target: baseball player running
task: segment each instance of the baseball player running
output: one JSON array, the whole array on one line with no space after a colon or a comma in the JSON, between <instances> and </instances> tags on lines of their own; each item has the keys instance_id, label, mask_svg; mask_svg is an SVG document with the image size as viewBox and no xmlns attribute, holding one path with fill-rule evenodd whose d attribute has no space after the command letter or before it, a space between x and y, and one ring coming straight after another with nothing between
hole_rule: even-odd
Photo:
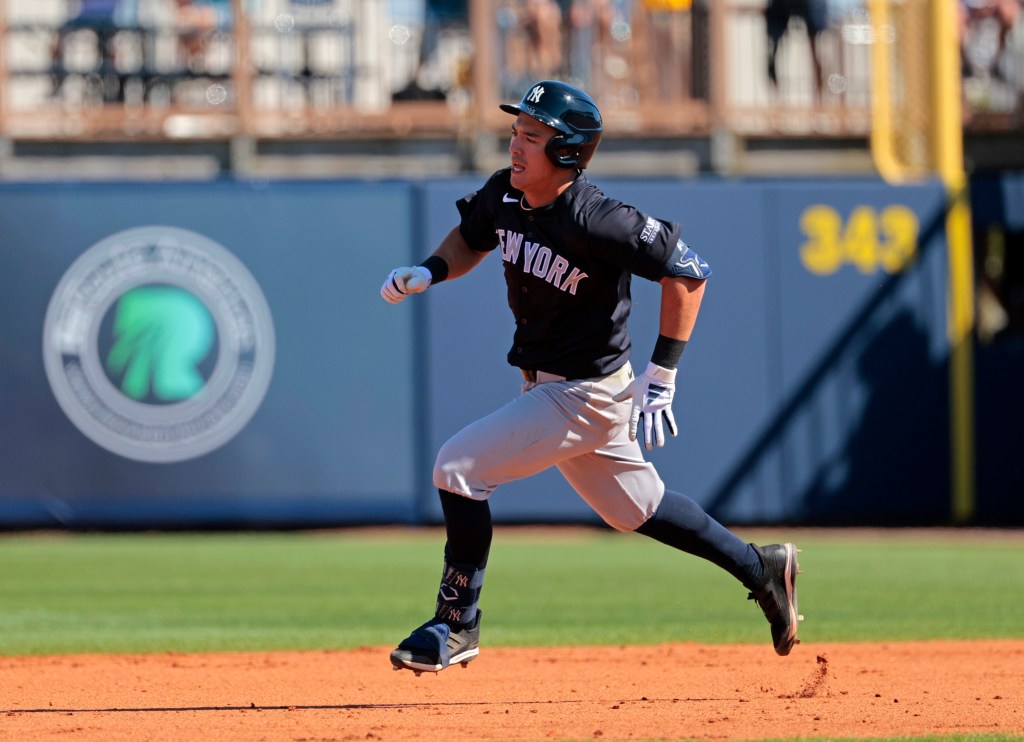
<instances>
[{"instance_id":1,"label":"baseball player running","mask_svg":"<svg viewBox=\"0 0 1024 742\"><path fill-rule=\"evenodd\" d=\"M791 543L762 546L746 543L706 514L696 502L665 487L653 465L645 460L638 438L647 450L665 445L665 431L677 435L672 406L679 360L693 329L710 271L708 264L680 238L680 227L604 195L583 173L600 141L603 129L600 112L588 94L564 82L546 80L533 85L518 104L503 104L502 110L515 116L509 148L511 166L494 173L483 186L456 202L461 219L421 265L391 270L381 289L382 298L395 304L436 284L465 275L494 251L502 261L516 330L507 360L523 373L522 395L457 433L439 450L433 472L446 524L444 566L433 617L411 633L390 655L393 668L437 672L459 662L464 666L478 655L481 614L479 603L493 534L488 499L500 485L556 466L578 494L615 530L638 533L715 563L739 580L767 617L776 653L787 656L797 641L797 548ZM627 323L632 275L661 284L660 333L643 373L634 377Z\"/></svg>"}]
</instances>

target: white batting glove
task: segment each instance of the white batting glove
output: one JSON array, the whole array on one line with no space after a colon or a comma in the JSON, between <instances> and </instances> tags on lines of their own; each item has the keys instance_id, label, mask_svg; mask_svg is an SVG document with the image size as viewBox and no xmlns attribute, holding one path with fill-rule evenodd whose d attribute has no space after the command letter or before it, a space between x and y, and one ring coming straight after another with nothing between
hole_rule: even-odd
<instances>
[{"instance_id":1,"label":"white batting glove","mask_svg":"<svg viewBox=\"0 0 1024 742\"><path fill-rule=\"evenodd\" d=\"M665 444L663 422L673 437L677 435L677 428L671 408L675 390L676 369L667 369L650 362L645 372L634 380L632 390L633 397L629 428L629 439L636 440L641 417L643 421L645 447L648 451Z\"/></svg>"},{"instance_id":2,"label":"white batting glove","mask_svg":"<svg viewBox=\"0 0 1024 742\"><path fill-rule=\"evenodd\" d=\"M408 295L422 292L428 288L432 280L432 275L428 269L422 266L404 267L394 269L388 276L381 288L381 297L390 303L396 304L405 299Z\"/></svg>"}]
</instances>

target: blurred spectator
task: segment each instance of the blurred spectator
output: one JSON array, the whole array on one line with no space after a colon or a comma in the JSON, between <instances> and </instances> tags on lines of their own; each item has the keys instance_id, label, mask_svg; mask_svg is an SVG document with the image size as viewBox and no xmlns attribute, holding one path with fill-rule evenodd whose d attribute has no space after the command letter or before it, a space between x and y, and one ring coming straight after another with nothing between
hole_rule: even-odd
<instances>
[{"instance_id":1,"label":"blurred spectator","mask_svg":"<svg viewBox=\"0 0 1024 742\"><path fill-rule=\"evenodd\" d=\"M560 76L563 64L562 9L555 0L525 0L522 15L522 26L528 40L529 53L528 60L528 73L533 80L547 79Z\"/></svg>"},{"instance_id":2,"label":"blurred spectator","mask_svg":"<svg viewBox=\"0 0 1024 742\"><path fill-rule=\"evenodd\" d=\"M643 6L647 12L646 22L643 27L645 44L649 51L644 76L645 85L657 94L660 101L676 101L690 98L693 42L691 28L692 0L643 0ZM637 17L638 35L640 24Z\"/></svg>"},{"instance_id":3,"label":"blurred spectator","mask_svg":"<svg viewBox=\"0 0 1024 742\"><path fill-rule=\"evenodd\" d=\"M123 88L118 79L114 37L125 24L128 17L133 16L138 0L79 0L70 4L74 11L59 28L51 53L53 66L53 94L59 94L67 77L67 71L64 59L67 40L70 35L82 31L90 31L96 38L97 61L96 72L103 83L103 100L116 101L123 97Z\"/></svg>"},{"instance_id":4,"label":"blurred spectator","mask_svg":"<svg viewBox=\"0 0 1024 742\"><path fill-rule=\"evenodd\" d=\"M424 65L437 53L443 33L454 29L468 29L469 22L468 15L468 0L425 0L424 26L420 54L420 64Z\"/></svg>"},{"instance_id":5,"label":"blurred spectator","mask_svg":"<svg viewBox=\"0 0 1024 742\"><path fill-rule=\"evenodd\" d=\"M445 34L461 34L469 38L469 19L468 0L425 0L424 4L423 27L417 67L413 77L406 86L392 95L393 101L432 100L445 100L447 96L444 87L448 84L465 84L464 80L449 80L443 83L440 78L445 76L430 72L431 68L443 66L438 58L442 49L442 40ZM462 65L458 65L454 77L459 78L465 75L466 71L457 69Z\"/></svg>"},{"instance_id":6,"label":"blurred spectator","mask_svg":"<svg viewBox=\"0 0 1024 742\"><path fill-rule=\"evenodd\" d=\"M569 37L567 47L569 51L568 68L568 76L574 83L588 89L599 85L600 74L594 75L595 70L599 72L603 63L610 53L611 29L613 14L612 0L572 0L567 10ZM593 94L599 95L601 91L594 89Z\"/></svg>"},{"instance_id":7,"label":"blurred spectator","mask_svg":"<svg viewBox=\"0 0 1024 742\"><path fill-rule=\"evenodd\" d=\"M970 35L973 27L980 22L989 19L994 19L998 26L998 41L990 62L984 72L990 75L1001 79L1003 75L999 64L1010 32L1020 17L1020 0L958 0L957 6L962 68L965 76L971 76L977 71L967 50Z\"/></svg>"},{"instance_id":8,"label":"blurred spectator","mask_svg":"<svg viewBox=\"0 0 1024 742\"><path fill-rule=\"evenodd\" d=\"M828 25L833 28L839 28L848 23L865 23L870 21L867 12L867 0L826 0L828 15Z\"/></svg>"},{"instance_id":9,"label":"blurred spectator","mask_svg":"<svg viewBox=\"0 0 1024 742\"><path fill-rule=\"evenodd\" d=\"M776 61L779 45L789 29L791 20L796 17L802 20L807 31L813 69L815 91L819 97L822 93L824 84L823 73L818 43L821 33L827 28L828 20L827 0L769 0L764 12L768 39L768 56L767 69L769 79L773 87L778 87L778 81Z\"/></svg>"},{"instance_id":10,"label":"blurred spectator","mask_svg":"<svg viewBox=\"0 0 1024 742\"><path fill-rule=\"evenodd\" d=\"M203 68L202 56L214 32L229 27L231 16L231 0L174 0L176 13L175 20L178 31L179 47L181 51L185 68L192 71L198 71Z\"/></svg>"}]
</instances>

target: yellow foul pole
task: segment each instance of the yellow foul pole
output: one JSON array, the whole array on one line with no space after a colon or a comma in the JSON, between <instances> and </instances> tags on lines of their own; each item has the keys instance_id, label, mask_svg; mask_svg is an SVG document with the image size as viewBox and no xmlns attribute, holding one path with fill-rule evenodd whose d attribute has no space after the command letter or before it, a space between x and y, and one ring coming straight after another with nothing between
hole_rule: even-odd
<instances>
[{"instance_id":1,"label":"yellow foul pole","mask_svg":"<svg viewBox=\"0 0 1024 742\"><path fill-rule=\"evenodd\" d=\"M933 62L933 95L936 132L934 143L937 169L946 189L949 206L946 221L949 283L948 302L948 332L950 344L950 395L952 512L954 523L965 523L971 521L975 512L974 392L973 328L974 324L974 284L971 221L966 175L964 170L959 45L955 20L956 3L931 0L934 47Z\"/></svg>"}]
</instances>

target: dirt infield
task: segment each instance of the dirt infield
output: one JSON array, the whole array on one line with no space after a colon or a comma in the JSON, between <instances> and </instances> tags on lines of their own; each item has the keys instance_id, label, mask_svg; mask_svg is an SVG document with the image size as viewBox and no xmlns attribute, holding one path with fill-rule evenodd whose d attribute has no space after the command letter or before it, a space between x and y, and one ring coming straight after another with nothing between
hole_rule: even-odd
<instances>
[{"instance_id":1,"label":"dirt infield","mask_svg":"<svg viewBox=\"0 0 1024 742\"><path fill-rule=\"evenodd\" d=\"M800 645L789 658L777 658L768 647L671 644L648 647L534 649L487 649L467 668L456 667L434 676L391 671L384 647L330 652L26 657L0 658L0 739L121 740L509 740L745 739L814 736L902 736L975 732L1024 733L1024 640Z\"/></svg>"}]
</instances>

